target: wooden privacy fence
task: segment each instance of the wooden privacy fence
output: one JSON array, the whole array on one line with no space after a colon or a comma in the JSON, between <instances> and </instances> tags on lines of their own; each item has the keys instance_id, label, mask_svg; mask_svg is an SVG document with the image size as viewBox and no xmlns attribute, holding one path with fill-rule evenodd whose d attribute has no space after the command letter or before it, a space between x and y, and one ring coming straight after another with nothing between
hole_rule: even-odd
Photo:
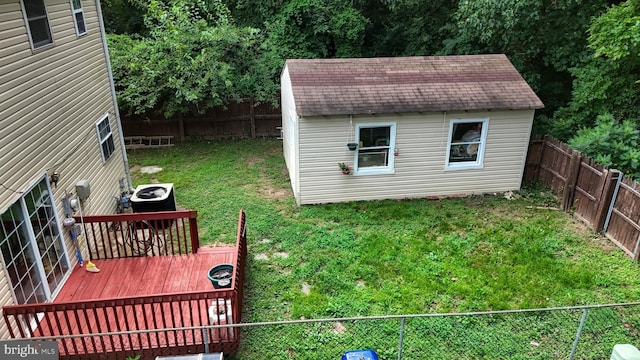
<instances>
[{"instance_id":1,"label":"wooden privacy fence","mask_svg":"<svg viewBox=\"0 0 640 360\"><path fill-rule=\"evenodd\" d=\"M523 181L539 181L549 186L558 195L562 197L561 207L563 211L572 211L575 216L592 227L594 231L603 234L635 260L639 261L640 231L640 185L632 179L625 178L619 170L605 168L567 145L549 136L542 138L531 139Z\"/></svg>"},{"instance_id":2,"label":"wooden privacy fence","mask_svg":"<svg viewBox=\"0 0 640 360\"><path fill-rule=\"evenodd\" d=\"M123 135L132 139L137 138L155 139L172 137L179 140L192 139L221 139L271 137L279 137L282 122L280 108L267 103L256 105L252 99L245 99L239 102L231 101L225 105L213 108L198 116L164 118L160 115L153 114L122 116Z\"/></svg>"}]
</instances>

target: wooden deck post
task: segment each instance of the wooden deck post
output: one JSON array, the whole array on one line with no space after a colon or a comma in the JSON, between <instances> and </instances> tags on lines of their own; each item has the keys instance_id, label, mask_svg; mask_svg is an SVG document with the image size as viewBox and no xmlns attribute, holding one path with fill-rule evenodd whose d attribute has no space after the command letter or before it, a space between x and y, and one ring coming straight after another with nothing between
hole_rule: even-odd
<instances>
[{"instance_id":1,"label":"wooden deck post","mask_svg":"<svg viewBox=\"0 0 640 360\"><path fill-rule=\"evenodd\" d=\"M562 205L562 210L566 212L570 210L575 196L575 188L577 181L579 170L581 165L582 157L579 151L573 149L571 157L568 168L568 172L564 186L563 192Z\"/></svg>"},{"instance_id":2,"label":"wooden deck post","mask_svg":"<svg viewBox=\"0 0 640 360\"><path fill-rule=\"evenodd\" d=\"M598 203L594 221L594 232L599 233L603 231L606 218L612 201L616 201L613 198L614 191L618 180L622 175L620 171L613 169L609 169L604 182L601 195Z\"/></svg>"},{"instance_id":3,"label":"wooden deck post","mask_svg":"<svg viewBox=\"0 0 640 360\"><path fill-rule=\"evenodd\" d=\"M197 253L199 246L199 238L197 224L197 211L191 211L191 213L189 219L189 226L191 242L192 252L193 254Z\"/></svg>"}]
</instances>

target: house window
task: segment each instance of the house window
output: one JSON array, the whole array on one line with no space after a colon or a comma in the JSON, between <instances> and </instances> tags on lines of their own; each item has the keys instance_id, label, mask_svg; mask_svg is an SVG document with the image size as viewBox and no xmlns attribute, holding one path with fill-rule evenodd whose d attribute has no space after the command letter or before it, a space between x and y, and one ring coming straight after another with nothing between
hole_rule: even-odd
<instances>
[{"instance_id":1,"label":"house window","mask_svg":"<svg viewBox=\"0 0 640 360\"><path fill-rule=\"evenodd\" d=\"M105 162L112 156L115 151L115 147L108 114L95 124L96 126L101 147L103 162Z\"/></svg>"},{"instance_id":2,"label":"house window","mask_svg":"<svg viewBox=\"0 0 640 360\"><path fill-rule=\"evenodd\" d=\"M376 174L392 174L394 171L394 164L393 149L395 145L395 141L396 123L384 123L382 124L360 124L356 125L356 129L358 146L355 158L355 175Z\"/></svg>"},{"instance_id":3,"label":"house window","mask_svg":"<svg viewBox=\"0 0 640 360\"><path fill-rule=\"evenodd\" d=\"M62 285L64 279L70 271L69 262L61 235L50 189L45 178L43 179L0 215L0 251L2 259L17 304L41 303L51 300L53 295Z\"/></svg>"},{"instance_id":4,"label":"house window","mask_svg":"<svg viewBox=\"0 0 640 360\"><path fill-rule=\"evenodd\" d=\"M483 157L488 123L488 119L467 119L465 120L451 120L450 125L446 169L475 169L483 167Z\"/></svg>"},{"instance_id":5,"label":"house window","mask_svg":"<svg viewBox=\"0 0 640 360\"><path fill-rule=\"evenodd\" d=\"M73 14L75 24L76 32L78 36L85 34L87 32L81 0L71 0L71 6Z\"/></svg>"},{"instance_id":6,"label":"house window","mask_svg":"<svg viewBox=\"0 0 640 360\"><path fill-rule=\"evenodd\" d=\"M24 12L31 44L34 49L53 43L51 31L44 0L22 0L22 4Z\"/></svg>"}]
</instances>

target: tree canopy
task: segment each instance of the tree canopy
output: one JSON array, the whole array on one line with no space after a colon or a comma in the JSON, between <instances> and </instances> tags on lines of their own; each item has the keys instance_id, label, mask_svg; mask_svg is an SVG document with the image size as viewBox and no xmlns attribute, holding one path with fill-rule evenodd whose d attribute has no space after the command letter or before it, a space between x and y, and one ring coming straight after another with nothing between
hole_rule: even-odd
<instances>
[{"instance_id":1,"label":"tree canopy","mask_svg":"<svg viewBox=\"0 0 640 360\"><path fill-rule=\"evenodd\" d=\"M231 99L252 97L260 101L276 102L279 97L279 76L286 58L316 58L505 53L545 103L545 109L537 114L534 129L540 133L550 133L563 140L580 146L591 141L607 141L613 136L624 142L634 138L610 131L610 126L633 127L638 124L640 96L640 0L277 0L104 0L109 42L120 105L126 112L139 113L154 110L166 115L198 113ZM612 163L621 164L625 162L612 159Z\"/></svg>"},{"instance_id":2,"label":"tree canopy","mask_svg":"<svg viewBox=\"0 0 640 360\"><path fill-rule=\"evenodd\" d=\"M166 115L198 113L214 106L221 105L228 99L237 99L250 94L259 98L267 98L266 93L274 91L268 87L274 87L258 59L263 38L259 29L235 26L231 20L226 6L221 1L211 1L207 4L182 0L149 0L144 20L148 36L112 34L108 36L119 100L122 109L130 113L143 113L152 109Z\"/></svg>"},{"instance_id":3,"label":"tree canopy","mask_svg":"<svg viewBox=\"0 0 640 360\"><path fill-rule=\"evenodd\" d=\"M589 30L588 42L591 55L579 66L573 69L574 81L571 101L554 115L558 124L550 131L555 135L564 139L569 138L577 128L593 128L599 115L610 114L617 119L638 119L640 112L640 60L640 0L629 0L612 7L604 14L595 20Z\"/></svg>"}]
</instances>

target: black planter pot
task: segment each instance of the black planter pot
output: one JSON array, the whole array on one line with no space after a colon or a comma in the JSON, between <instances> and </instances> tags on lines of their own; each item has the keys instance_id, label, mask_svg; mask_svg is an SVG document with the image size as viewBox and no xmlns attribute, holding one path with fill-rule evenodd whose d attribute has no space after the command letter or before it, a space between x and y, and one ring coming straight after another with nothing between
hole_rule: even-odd
<instances>
[{"instance_id":1,"label":"black planter pot","mask_svg":"<svg viewBox=\"0 0 640 360\"><path fill-rule=\"evenodd\" d=\"M223 288L230 288L232 281L234 266L230 264L221 264L213 267L208 271L208 277L212 284L214 288L218 289Z\"/></svg>"},{"instance_id":2,"label":"black planter pot","mask_svg":"<svg viewBox=\"0 0 640 360\"><path fill-rule=\"evenodd\" d=\"M357 143L353 142L349 143L348 142L347 146L349 150L353 151L357 149Z\"/></svg>"}]
</instances>

